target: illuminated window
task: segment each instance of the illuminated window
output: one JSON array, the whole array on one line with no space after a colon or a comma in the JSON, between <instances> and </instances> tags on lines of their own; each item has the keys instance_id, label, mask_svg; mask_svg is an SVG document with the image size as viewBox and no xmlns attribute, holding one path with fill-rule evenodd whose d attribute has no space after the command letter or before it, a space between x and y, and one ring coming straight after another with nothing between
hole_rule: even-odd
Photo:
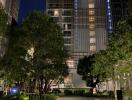
<instances>
[{"instance_id":1,"label":"illuminated window","mask_svg":"<svg viewBox=\"0 0 132 100\"><path fill-rule=\"evenodd\" d=\"M89 28L93 30L95 27L95 25L94 24L90 24L89 27Z\"/></svg>"},{"instance_id":2,"label":"illuminated window","mask_svg":"<svg viewBox=\"0 0 132 100\"><path fill-rule=\"evenodd\" d=\"M95 34L95 31L90 31L90 36L95 36L96 32Z\"/></svg>"},{"instance_id":3,"label":"illuminated window","mask_svg":"<svg viewBox=\"0 0 132 100\"><path fill-rule=\"evenodd\" d=\"M59 11L57 10L54 11L54 16L59 16Z\"/></svg>"},{"instance_id":4,"label":"illuminated window","mask_svg":"<svg viewBox=\"0 0 132 100\"><path fill-rule=\"evenodd\" d=\"M63 25L65 31L66 30L68 29L68 25L66 24Z\"/></svg>"},{"instance_id":5,"label":"illuminated window","mask_svg":"<svg viewBox=\"0 0 132 100\"><path fill-rule=\"evenodd\" d=\"M90 51L95 51L96 50L96 46L95 45L91 45L90 47Z\"/></svg>"},{"instance_id":6,"label":"illuminated window","mask_svg":"<svg viewBox=\"0 0 132 100\"><path fill-rule=\"evenodd\" d=\"M94 3L89 3L88 7L89 5L89 8L94 8Z\"/></svg>"},{"instance_id":7,"label":"illuminated window","mask_svg":"<svg viewBox=\"0 0 132 100\"><path fill-rule=\"evenodd\" d=\"M89 21L91 22L95 21L95 19L92 15L90 18L89 16Z\"/></svg>"},{"instance_id":8,"label":"illuminated window","mask_svg":"<svg viewBox=\"0 0 132 100\"><path fill-rule=\"evenodd\" d=\"M94 15L95 13L95 11L93 10L89 10L89 15Z\"/></svg>"},{"instance_id":9,"label":"illuminated window","mask_svg":"<svg viewBox=\"0 0 132 100\"><path fill-rule=\"evenodd\" d=\"M96 38L90 38L90 43L96 43Z\"/></svg>"}]
</instances>

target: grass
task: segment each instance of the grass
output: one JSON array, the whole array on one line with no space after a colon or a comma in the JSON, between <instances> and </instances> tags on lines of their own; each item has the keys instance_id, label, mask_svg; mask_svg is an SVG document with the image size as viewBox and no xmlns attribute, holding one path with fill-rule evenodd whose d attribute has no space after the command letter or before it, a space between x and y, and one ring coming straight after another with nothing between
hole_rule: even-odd
<instances>
[{"instance_id":1,"label":"grass","mask_svg":"<svg viewBox=\"0 0 132 100\"><path fill-rule=\"evenodd\" d=\"M47 94L42 96L42 100L56 100L58 98L56 96ZM19 98L15 99L14 99L10 97L1 97L0 100L20 100L22 99L17 99ZM39 95L36 97L32 96L32 98L30 99L35 100L39 100L39 98L40 100Z\"/></svg>"}]
</instances>

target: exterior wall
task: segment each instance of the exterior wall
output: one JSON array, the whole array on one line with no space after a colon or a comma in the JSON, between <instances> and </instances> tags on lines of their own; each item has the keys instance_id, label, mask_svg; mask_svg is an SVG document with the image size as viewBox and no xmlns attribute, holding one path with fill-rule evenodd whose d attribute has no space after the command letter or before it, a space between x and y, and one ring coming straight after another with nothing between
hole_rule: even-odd
<instances>
[{"instance_id":1,"label":"exterior wall","mask_svg":"<svg viewBox=\"0 0 132 100\"><path fill-rule=\"evenodd\" d=\"M76 72L76 68L78 63L78 60L84 57L84 56L88 56L97 52L100 50L105 50L108 40L108 27L107 18L108 20L107 11L106 0L74 0L74 26L73 43L73 49L74 65L73 72ZM76 80L75 80L78 85L79 86L84 87L82 86L86 87L85 82L80 79L82 78L74 74L77 77Z\"/></svg>"},{"instance_id":2,"label":"exterior wall","mask_svg":"<svg viewBox=\"0 0 132 100\"><path fill-rule=\"evenodd\" d=\"M74 66L72 57L73 53L73 21L74 23L73 18L73 14L74 0L47 0L47 10L48 14L52 17L55 22L59 24L62 28L64 33L64 44L66 48L69 52L70 56L71 54L71 60L70 58L67 62L69 66L69 73L70 73L68 77L66 78L64 84L65 82L65 86L63 86L63 88L66 87L75 87L76 79L74 78L78 78L72 73L76 73L77 72L73 70L73 68Z\"/></svg>"},{"instance_id":3,"label":"exterior wall","mask_svg":"<svg viewBox=\"0 0 132 100\"><path fill-rule=\"evenodd\" d=\"M67 77L65 83L73 84L73 87L86 87L85 82L81 80L81 78L78 74L77 76L76 70L77 64L79 59L99 51L99 50L103 50L106 49L108 35L107 32L107 17L106 0L47 0L47 11L48 13L54 20L56 22L63 28L65 45L71 55L71 59L68 61L70 70L70 74L68 78ZM73 15L66 13L64 12L71 12L69 11L73 12ZM71 27L69 30L68 25L72 26Z\"/></svg>"},{"instance_id":4,"label":"exterior wall","mask_svg":"<svg viewBox=\"0 0 132 100\"><path fill-rule=\"evenodd\" d=\"M4 8L6 4L6 0L0 0L1 3Z\"/></svg>"},{"instance_id":5,"label":"exterior wall","mask_svg":"<svg viewBox=\"0 0 132 100\"><path fill-rule=\"evenodd\" d=\"M11 3L12 0L0 0L0 1L5 9L7 13L8 12L9 14Z\"/></svg>"},{"instance_id":6,"label":"exterior wall","mask_svg":"<svg viewBox=\"0 0 132 100\"><path fill-rule=\"evenodd\" d=\"M132 0L128 0L128 3L129 13L132 13Z\"/></svg>"},{"instance_id":7,"label":"exterior wall","mask_svg":"<svg viewBox=\"0 0 132 100\"><path fill-rule=\"evenodd\" d=\"M92 54L99 51L99 50L103 50L106 49L108 35L107 32L107 17L106 12L107 14L106 7L106 1L104 0L74 0L76 1L75 4L76 7L73 8L76 9L74 13L75 17L74 22L74 54L76 65L78 60L78 59Z\"/></svg>"},{"instance_id":8,"label":"exterior wall","mask_svg":"<svg viewBox=\"0 0 132 100\"><path fill-rule=\"evenodd\" d=\"M10 8L11 6L10 10L11 8L10 13L10 14L15 21L17 22L18 20L18 16L20 5L20 1L22 0L12 0L11 4Z\"/></svg>"},{"instance_id":9,"label":"exterior wall","mask_svg":"<svg viewBox=\"0 0 132 100\"><path fill-rule=\"evenodd\" d=\"M72 44L73 38L73 12L72 14L73 10L73 0L47 0L47 10L48 14L52 17L55 22L59 24L62 28L64 33L64 44L66 48L69 52L71 54L73 47L72 49L73 45L73 42Z\"/></svg>"}]
</instances>

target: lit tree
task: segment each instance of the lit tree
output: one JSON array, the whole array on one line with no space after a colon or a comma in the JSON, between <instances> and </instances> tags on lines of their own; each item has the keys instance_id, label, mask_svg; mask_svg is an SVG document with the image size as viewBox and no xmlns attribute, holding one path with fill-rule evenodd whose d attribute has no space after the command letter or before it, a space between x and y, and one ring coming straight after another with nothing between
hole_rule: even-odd
<instances>
[{"instance_id":1,"label":"lit tree","mask_svg":"<svg viewBox=\"0 0 132 100\"><path fill-rule=\"evenodd\" d=\"M68 68L66 64L66 60L68 56L68 55L64 48L63 34L60 27L52 21L52 19L45 14L38 12L34 12L30 14L20 26L13 26L7 36L9 42L4 57L1 62L3 67L1 68L6 71L5 72L6 77L12 81L18 81L23 82L29 79L30 80L34 80L34 82L38 81L41 85L40 84L41 88L40 90L41 94L44 91L45 93L48 92L48 88L51 80L63 78L68 75ZM44 90L43 91L42 89L42 85L45 84Z\"/></svg>"},{"instance_id":2,"label":"lit tree","mask_svg":"<svg viewBox=\"0 0 132 100\"><path fill-rule=\"evenodd\" d=\"M106 50L98 52L95 56L95 59L96 61L94 65L93 70L94 75L100 74L101 76L102 74L102 80L106 79L111 79L113 80L114 90L115 88L115 83L117 79L117 76L119 76L123 74L124 73L130 73L132 70L131 65L132 65L131 61L132 61L132 29L132 23L131 25L132 20L132 16L131 15L126 18L128 19L119 22L117 28L116 32L112 34L111 40L109 42L108 48ZM116 94L116 90L115 89L115 94ZM115 96L116 99L116 95Z\"/></svg>"}]
</instances>

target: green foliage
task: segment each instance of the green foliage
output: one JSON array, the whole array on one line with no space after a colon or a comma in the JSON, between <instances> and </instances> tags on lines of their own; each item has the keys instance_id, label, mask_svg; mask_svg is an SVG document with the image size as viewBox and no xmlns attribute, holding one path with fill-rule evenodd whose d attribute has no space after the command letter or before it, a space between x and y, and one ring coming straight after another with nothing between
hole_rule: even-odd
<instances>
[{"instance_id":1,"label":"green foliage","mask_svg":"<svg viewBox=\"0 0 132 100\"><path fill-rule=\"evenodd\" d=\"M95 57L95 61L96 61L93 68L93 74L95 75L99 74L103 76L99 76L103 79L102 80L106 79L111 78L115 80L117 77L115 76L120 76L122 78L123 73L131 73L132 69L131 67L132 63L131 64L132 58L132 49L131 51L132 43L132 26L130 22L132 19L132 15L131 15L126 18L128 19L119 22L117 28L116 32L112 34L111 40L109 42L108 48L105 50L101 51L97 53L96 53Z\"/></svg>"},{"instance_id":2,"label":"green foliage","mask_svg":"<svg viewBox=\"0 0 132 100\"><path fill-rule=\"evenodd\" d=\"M52 92L53 94L57 95L61 93L61 90L59 89L53 89Z\"/></svg>"},{"instance_id":3,"label":"green foliage","mask_svg":"<svg viewBox=\"0 0 132 100\"><path fill-rule=\"evenodd\" d=\"M41 100L57 100L57 97L53 95L52 95L47 94L43 95ZM17 97L19 98L9 97L1 97L0 100L22 100L24 99ZM37 96L32 96L32 100L36 100L40 100L39 95L35 95ZM30 97L30 99L31 99L31 98ZM36 98L37 98L38 99L36 99Z\"/></svg>"},{"instance_id":4,"label":"green foliage","mask_svg":"<svg viewBox=\"0 0 132 100\"><path fill-rule=\"evenodd\" d=\"M86 81L87 85L87 86L91 87L95 87L97 83L99 83L98 75L93 76L92 73L92 65L93 65L95 61L94 62L95 56L93 55L89 55L91 56L85 57L79 60L79 62L77 66L77 73L82 76L82 79ZM95 82L93 80L94 78Z\"/></svg>"},{"instance_id":5,"label":"green foliage","mask_svg":"<svg viewBox=\"0 0 132 100\"><path fill-rule=\"evenodd\" d=\"M3 8L2 10L0 7L0 34L1 36L5 34L7 30L7 25L8 27L7 23L8 17Z\"/></svg>"},{"instance_id":6,"label":"green foliage","mask_svg":"<svg viewBox=\"0 0 132 100\"><path fill-rule=\"evenodd\" d=\"M73 95L73 91L71 90L64 90L64 94L67 95Z\"/></svg>"},{"instance_id":7,"label":"green foliage","mask_svg":"<svg viewBox=\"0 0 132 100\"><path fill-rule=\"evenodd\" d=\"M23 25L23 29L27 36L29 41L29 46L27 47L34 48L34 51L32 61L33 67L36 75L39 76L39 75L42 76L42 75L48 78L49 76L50 78L51 79L56 77L56 79L59 75L66 74L63 72L66 72L68 67L67 67L65 62L68 56L67 57L67 53L64 49L63 33L61 32L61 28L56 24L46 15L36 12L35 12L28 16L27 18L24 22Z\"/></svg>"},{"instance_id":8,"label":"green foliage","mask_svg":"<svg viewBox=\"0 0 132 100\"><path fill-rule=\"evenodd\" d=\"M43 100L57 100L57 97L53 95L48 95L48 94L44 96L43 95Z\"/></svg>"},{"instance_id":9,"label":"green foliage","mask_svg":"<svg viewBox=\"0 0 132 100\"><path fill-rule=\"evenodd\" d=\"M68 54L64 48L63 34L61 29L60 26L53 22L51 18L45 14L40 12L33 12L26 18L22 24L22 25L17 26L13 26L10 28L10 32L7 33L6 36L8 39L8 44L3 58L1 61L1 68L4 72L4 76L8 81L12 82L16 81L20 82L27 81L33 79L43 79L47 82L49 82L49 80L60 79L68 75L68 67L66 63L66 60L68 56Z\"/></svg>"},{"instance_id":10,"label":"green foliage","mask_svg":"<svg viewBox=\"0 0 132 100\"><path fill-rule=\"evenodd\" d=\"M85 94L85 90L74 90L74 95L79 96L84 96Z\"/></svg>"}]
</instances>

